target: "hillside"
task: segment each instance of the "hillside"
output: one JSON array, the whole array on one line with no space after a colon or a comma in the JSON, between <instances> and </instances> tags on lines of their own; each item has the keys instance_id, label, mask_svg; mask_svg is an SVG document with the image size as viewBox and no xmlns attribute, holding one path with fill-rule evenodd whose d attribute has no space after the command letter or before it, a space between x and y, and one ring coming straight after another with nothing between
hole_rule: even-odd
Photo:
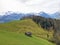
<instances>
[{"instance_id":1,"label":"hillside","mask_svg":"<svg viewBox=\"0 0 60 45\"><path fill-rule=\"evenodd\" d=\"M11 32L5 31L0 31L0 45L55 45L51 43L46 40L40 38L34 37L36 36L30 37L23 35L25 34L19 33L21 34Z\"/></svg>"},{"instance_id":2,"label":"hillside","mask_svg":"<svg viewBox=\"0 0 60 45\"><path fill-rule=\"evenodd\" d=\"M47 34L50 33L50 37L48 38L52 38L52 33L54 32L49 32L45 30L42 29L44 28L39 27L36 23L31 20L33 19L24 19L26 20L17 21L13 21L8 23L2 24L0 24L0 30L4 30L14 32L21 33L28 32L32 32L33 34L34 35L38 37L41 37L47 39L47 37L48 39Z\"/></svg>"},{"instance_id":3,"label":"hillside","mask_svg":"<svg viewBox=\"0 0 60 45\"><path fill-rule=\"evenodd\" d=\"M8 42L9 45L9 41L11 41L10 38L13 40L13 43L11 42L13 44L15 39L16 40L18 44L20 43L20 39L18 38L20 34L21 35L21 38L24 38L24 36L22 35L21 34L24 34L25 32L32 32L33 35L41 38L44 38L44 39L52 39L53 37L52 36L53 34L52 33L53 33L53 31L50 31L50 32L47 31L38 26L34 21L32 21L32 19L24 19L24 20L20 20L20 21L17 20L17 21L8 22L8 23L2 23L2 24L0 24L0 32L1 32L0 34L2 35L0 37L1 40L3 40L1 39L3 37L6 37L2 39L7 40L7 42L6 43ZM37 42L35 42L35 39L34 39L35 37L33 38L30 41L33 40L34 43L36 43L36 44L31 44L32 42L28 42L28 44L30 43L30 45L37 45L37 44L40 45L40 41L37 40ZM46 43L42 41L42 42L41 42L42 44L41 45L50 45L50 44L43 44L43 43ZM47 37L47 34L49 34L49 37ZM13 36L18 35L18 36L16 36L16 38ZM2 42L0 41L0 43L3 43L3 41ZM23 43L22 45L24 45L24 43L22 42L21 43ZM3 32L3 33L1 31L5 31L5 32ZM6 32L7 34L5 34ZM16 39L17 37L18 39ZM24 41L25 39L23 40ZM15 34L15 33L17 33ZM8 45L6 44L6 45ZM10 33L9 33L10 32ZM1 34L2 33L2 34ZM11 35L10 34L11 34ZM6 36L5 36L6 35ZM8 39L7 38L8 38ZM2 44L3 45L3 44ZM26 44L27 45L27 44ZM52 45L52 44L51 44Z\"/></svg>"}]
</instances>

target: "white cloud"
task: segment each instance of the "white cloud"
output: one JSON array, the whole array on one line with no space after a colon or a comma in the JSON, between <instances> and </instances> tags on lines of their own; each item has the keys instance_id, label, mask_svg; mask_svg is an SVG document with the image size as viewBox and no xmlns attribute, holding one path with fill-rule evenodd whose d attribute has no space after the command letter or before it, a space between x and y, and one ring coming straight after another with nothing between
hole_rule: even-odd
<instances>
[{"instance_id":1,"label":"white cloud","mask_svg":"<svg viewBox=\"0 0 60 45\"><path fill-rule=\"evenodd\" d=\"M59 7L60 1L60 0L0 0L0 15L1 13L1 12L5 12L9 11L20 12L26 13L33 12L38 12L43 11L48 13L52 13L59 10L60 6Z\"/></svg>"}]
</instances>

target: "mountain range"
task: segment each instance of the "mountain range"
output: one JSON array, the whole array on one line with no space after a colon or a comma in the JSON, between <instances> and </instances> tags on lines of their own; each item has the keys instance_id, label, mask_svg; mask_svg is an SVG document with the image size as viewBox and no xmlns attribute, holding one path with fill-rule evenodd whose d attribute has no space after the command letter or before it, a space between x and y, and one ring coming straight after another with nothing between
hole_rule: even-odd
<instances>
[{"instance_id":1,"label":"mountain range","mask_svg":"<svg viewBox=\"0 0 60 45\"><path fill-rule=\"evenodd\" d=\"M56 12L52 14L44 13L46 12L34 13L29 13L25 14L23 13L19 13L11 12L13 13L8 12L2 16L0 14L0 23L9 22L15 20L19 20L23 17L25 16L29 16L33 15L40 16L47 18L58 19L60 19L60 12Z\"/></svg>"},{"instance_id":2,"label":"mountain range","mask_svg":"<svg viewBox=\"0 0 60 45\"><path fill-rule=\"evenodd\" d=\"M40 12L39 14L38 12L38 15L46 18L50 18L52 17L48 14L44 12Z\"/></svg>"},{"instance_id":3,"label":"mountain range","mask_svg":"<svg viewBox=\"0 0 60 45\"><path fill-rule=\"evenodd\" d=\"M0 23L8 22L11 21L16 20L20 20L20 18L22 18L24 14L20 13L21 14L13 13L9 13L11 14L6 14L2 16L0 16Z\"/></svg>"},{"instance_id":4,"label":"mountain range","mask_svg":"<svg viewBox=\"0 0 60 45\"><path fill-rule=\"evenodd\" d=\"M53 14L51 14L51 18L58 19L60 19L60 12L56 12Z\"/></svg>"}]
</instances>

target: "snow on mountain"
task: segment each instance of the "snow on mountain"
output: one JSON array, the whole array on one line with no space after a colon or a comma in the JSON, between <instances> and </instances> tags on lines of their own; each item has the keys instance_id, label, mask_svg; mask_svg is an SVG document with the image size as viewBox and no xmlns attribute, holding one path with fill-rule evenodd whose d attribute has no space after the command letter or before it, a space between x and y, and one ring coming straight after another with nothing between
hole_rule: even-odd
<instances>
[{"instance_id":1,"label":"snow on mountain","mask_svg":"<svg viewBox=\"0 0 60 45\"><path fill-rule=\"evenodd\" d=\"M39 16L41 16L47 18L51 18L50 15L44 12L40 12L39 14L38 12Z\"/></svg>"},{"instance_id":2,"label":"snow on mountain","mask_svg":"<svg viewBox=\"0 0 60 45\"><path fill-rule=\"evenodd\" d=\"M2 17L0 14L0 23L8 22L11 21L15 20L19 20L23 17L26 16L24 17L29 16L35 15L36 16L41 16L45 18L49 18L56 19L60 19L60 13L58 12L52 14L44 13L46 12L34 13L29 13L23 14L25 13L21 13L11 12L9 11L5 13L5 15L4 13Z\"/></svg>"},{"instance_id":3,"label":"snow on mountain","mask_svg":"<svg viewBox=\"0 0 60 45\"><path fill-rule=\"evenodd\" d=\"M58 19L60 19L60 12L56 12L52 14L51 13L51 18Z\"/></svg>"}]
</instances>

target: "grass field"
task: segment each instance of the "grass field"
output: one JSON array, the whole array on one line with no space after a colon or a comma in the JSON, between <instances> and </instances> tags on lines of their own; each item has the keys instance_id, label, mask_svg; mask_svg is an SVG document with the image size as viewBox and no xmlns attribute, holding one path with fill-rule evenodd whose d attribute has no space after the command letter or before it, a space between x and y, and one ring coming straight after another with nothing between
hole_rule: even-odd
<instances>
[{"instance_id":1,"label":"grass field","mask_svg":"<svg viewBox=\"0 0 60 45\"><path fill-rule=\"evenodd\" d=\"M23 34L24 33L19 34L14 32L1 31L0 32L0 45L55 45L51 43L46 40L40 38L34 37L36 36L29 37Z\"/></svg>"},{"instance_id":2,"label":"grass field","mask_svg":"<svg viewBox=\"0 0 60 45\"><path fill-rule=\"evenodd\" d=\"M0 45L55 45L53 44L52 43L47 41L46 39L49 39L47 37L48 31L45 30L40 27L34 22L33 23L32 19L24 19L26 20L17 21L19 20L15 21L14 21L6 23L0 24ZM24 32L32 32L33 37L31 37L31 38L24 35ZM51 36L49 38L53 37L52 36L53 31L52 33L51 31L49 36Z\"/></svg>"}]
</instances>

